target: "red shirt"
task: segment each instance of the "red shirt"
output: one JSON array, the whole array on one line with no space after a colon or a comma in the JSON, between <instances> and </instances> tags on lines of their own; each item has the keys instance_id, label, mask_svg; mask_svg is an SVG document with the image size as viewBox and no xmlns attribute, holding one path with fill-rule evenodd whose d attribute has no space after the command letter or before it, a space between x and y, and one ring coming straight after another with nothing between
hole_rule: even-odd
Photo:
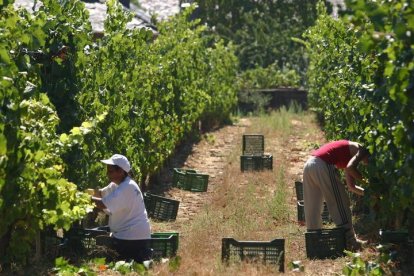
<instances>
[{"instance_id":1,"label":"red shirt","mask_svg":"<svg viewBox=\"0 0 414 276\"><path fill-rule=\"evenodd\" d=\"M324 145L318 149L312 152L312 155L320 158L329 164L333 164L339 169L347 168L346 167L350 159L352 158L349 147L349 140L339 140L328 143Z\"/></svg>"}]
</instances>

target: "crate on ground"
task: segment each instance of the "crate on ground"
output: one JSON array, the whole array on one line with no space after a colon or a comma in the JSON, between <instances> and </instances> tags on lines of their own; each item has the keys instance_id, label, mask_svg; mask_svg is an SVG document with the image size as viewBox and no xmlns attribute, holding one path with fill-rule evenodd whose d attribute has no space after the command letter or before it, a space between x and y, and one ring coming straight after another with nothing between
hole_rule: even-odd
<instances>
[{"instance_id":1,"label":"crate on ground","mask_svg":"<svg viewBox=\"0 0 414 276\"><path fill-rule=\"evenodd\" d=\"M181 188L186 187L186 174L189 173L197 173L197 171L195 170L190 169L186 169L174 168L173 171L173 187L176 187Z\"/></svg>"},{"instance_id":2,"label":"crate on ground","mask_svg":"<svg viewBox=\"0 0 414 276\"><path fill-rule=\"evenodd\" d=\"M112 247L112 243L113 241L111 236L110 235L110 230L109 226L100 226L93 228L85 229L85 232L89 237L90 238L94 240L93 246L101 246ZM93 249L91 246L89 249Z\"/></svg>"},{"instance_id":3,"label":"crate on ground","mask_svg":"<svg viewBox=\"0 0 414 276\"><path fill-rule=\"evenodd\" d=\"M95 237L96 245L98 246L102 246L107 247L112 249L114 247L113 242L114 242L113 237L112 237L108 235L100 235L102 236L97 236Z\"/></svg>"},{"instance_id":4,"label":"crate on ground","mask_svg":"<svg viewBox=\"0 0 414 276\"><path fill-rule=\"evenodd\" d=\"M382 230L382 228L379 232L380 236L380 241L385 244L387 243L400 244L404 244L408 243L409 239L409 235L407 230Z\"/></svg>"},{"instance_id":5,"label":"crate on ground","mask_svg":"<svg viewBox=\"0 0 414 276\"><path fill-rule=\"evenodd\" d=\"M161 221L166 221L175 220L177 215L180 202L176 200L149 193L144 193L144 203L147 211L148 217Z\"/></svg>"},{"instance_id":6,"label":"crate on ground","mask_svg":"<svg viewBox=\"0 0 414 276\"><path fill-rule=\"evenodd\" d=\"M83 228L72 227L71 229L64 234L63 241L61 247L63 255L66 253L83 254L89 250L95 248L96 242L95 235Z\"/></svg>"},{"instance_id":7,"label":"crate on ground","mask_svg":"<svg viewBox=\"0 0 414 276\"><path fill-rule=\"evenodd\" d=\"M345 232L345 228L334 228L332 229L324 229L309 231L305 232L305 237L306 249L307 257L311 259L324 259L331 258L331 259L339 257L344 256L344 250L346 249Z\"/></svg>"},{"instance_id":8,"label":"crate on ground","mask_svg":"<svg viewBox=\"0 0 414 276\"><path fill-rule=\"evenodd\" d=\"M285 250L285 239L276 239L268 242L262 241L238 241L232 238L222 238L222 261L227 263L234 261L249 261L253 262L258 261L267 264L277 265L279 267L279 271L284 272Z\"/></svg>"},{"instance_id":9,"label":"crate on ground","mask_svg":"<svg viewBox=\"0 0 414 276\"><path fill-rule=\"evenodd\" d=\"M207 191L208 185L209 175L205 174L196 173L188 172L186 176L187 186L186 184L187 189L192 191L195 192L203 192Z\"/></svg>"},{"instance_id":10,"label":"crate on ground","mask_svg":"<svg viewBox=\"0 0 414 276\"><path fill-rule=\"evenodd\" d=\"M302 200L298 200L297 203L297 218L298 222L303 223L305 222L304 204L304 201Z\"/></svg>"},{"instance_id":11,"label":"crate on ground","mask_svg":"<svg viewBox=\"0 0 414 276\"><path fill-rule=\"evenodd\" d=\"M273 168L273 156L269 154L264 154L266 155L259 156L241 155L240 158L241 170L242 172L247 171L255 171L268 170L272 170Z\"/></svg>"},{"instance_id":12,"label":"crate on ground","mask_svg":"<svg viewBox=\"0 0 414 276\"><path fill-rule=\"evenodd\" d=\"M86 228L84 229L85 233L87 233L93 236L105 235L109 235L110 234L110 230L109 226L105 225L106 226L100 226L92 228Z\"/></svg>"},{"instance_id":13,"label":"crate on ground","mask_svg":"<svg viewBox=\"0 0 414 276\"><path fill-rule=\"evenodd\" d=\"M303 192L303 183L300 181L295 181L295 188L297 200L302 200L304 199Z\"/></svg>"},{"instance_id":14,"label":"crate on ground","mask_svg":"<svg viewBox=\"0 0 414 276\"><path fill-rule=\"evenodd\" d=\"M167 232L165 233L152 233L151 236L151 247L153 251L153 259L169 258L170 257L176 256L178 248L179 242L179 233L175 232Z\"/></svg>"},{"instance_id":15,"label":"crate on ground","mask_svg":"<svg viewBox=\"0 0 414 276\"><path fill-rule=\"evenodd\" d=\"M41 231L42 252L46 257L54 260L55 258L59 256L61 249L62 245L64 244L64 240L62 236L59 235L57 231L52 228L48 228Z\"/></svg>"},{"instance_id":16,"label":"crate on ground","mask_svg":"<svg viewBox=\"0 0 414 276\"><path fill-rule=\"evenodd\" d=\"M192 169L182 169L174 168L173 177L173 186L185 190L196 192L203 192L207 191L209 175L198 172Z\"/></svg>"},{"instance_id":17,"label":"crate on ground","mask_svg":"<svg viewBox=\"0 0 414 276\"><path fill-rule=\"evenodd\" d=\"M242 150L242 154L245 155L256 155L260 156L264 154L264 137L263 135L255 134L252 134L248 135L243 135L243 139L242 144L243 142Z\"/></svg>"}]
</instances>

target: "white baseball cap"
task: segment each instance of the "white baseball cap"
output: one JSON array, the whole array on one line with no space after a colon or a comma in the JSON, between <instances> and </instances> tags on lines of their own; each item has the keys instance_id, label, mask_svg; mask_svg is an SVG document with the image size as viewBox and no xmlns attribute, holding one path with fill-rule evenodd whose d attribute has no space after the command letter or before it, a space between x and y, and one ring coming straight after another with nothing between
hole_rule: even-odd
<instances>
[{"instance_id":1,"label":"white baseball cap","mask_svg":"<svg viewBox=\"0 0 414 276\"><path fill-rule=\"evenodd\" d=\"M123 169L124 171L128 173L131 169L131 168L130 164L128 160L125 156L118 154L114 154L111 158L103 160L101 160L102 163L110 165L116 165Z\"/></svg>"}]
</instances>

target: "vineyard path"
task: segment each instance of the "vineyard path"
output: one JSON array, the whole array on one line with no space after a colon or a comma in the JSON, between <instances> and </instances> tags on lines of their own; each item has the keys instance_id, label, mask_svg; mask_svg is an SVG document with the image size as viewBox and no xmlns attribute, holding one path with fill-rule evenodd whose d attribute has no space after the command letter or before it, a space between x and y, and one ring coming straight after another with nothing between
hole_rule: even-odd
<instances>
[{"instance_id":1,"label":"vineyard path","mask_svg":"<svg viewBox=\"0 0 414 276\"><path fill-rule=\"evenodd\" d=\"M228 157L238 146L242 152L241 145L242 135L246 133L251 125L251 121L247 116L239 119L236 123L219 128L204 135L208 137L195 144L187 144L182 146L168 163L161 171L156 185L150 191L180 201L180 204L176 221L169 225L179 232L184 222L191 220L201 207L210 201L216 185L222 183L225 172L225 168L229 163ZM301 179L303 165L308 155L309 149L304 149L304 144L312 142L312 138L318 141L324 140L322 132L307 135L308 137L300 137L293 132L289 137L288 144L283 144L275 139L269 140L265 140L266 148L271 148L271 154L276 158L288 158L289 165L287 173L291 179ZM195 193L175 188L171 188L173 168L179 168L194 169L201 173L205 173L209 175L208 191L203 193ZM291 123L294 130L302 127L302 122L294 120ZM294 184L293 181L291 184L293 189Z\"/></svg>"}]
</instances>

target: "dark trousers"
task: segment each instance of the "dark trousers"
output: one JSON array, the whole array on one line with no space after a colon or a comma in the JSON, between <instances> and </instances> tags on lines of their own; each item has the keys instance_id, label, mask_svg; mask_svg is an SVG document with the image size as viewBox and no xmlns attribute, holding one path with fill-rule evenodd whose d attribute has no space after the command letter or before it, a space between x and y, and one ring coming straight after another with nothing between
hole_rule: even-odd
<instances>
[{"instance_id":1,"label":"dark trousers","mask_svg":"<svg viewBox=\"0 0 414 276\"><path fill-rule=\"evenodd\" d=\"M120 256L121 259L126 260L133 260L141 264L143 261L150 260L152 256L152 250L150 247L150 240L125 240L113 238L113 246L114 248Z\"/></svg>"}]
</instances>

